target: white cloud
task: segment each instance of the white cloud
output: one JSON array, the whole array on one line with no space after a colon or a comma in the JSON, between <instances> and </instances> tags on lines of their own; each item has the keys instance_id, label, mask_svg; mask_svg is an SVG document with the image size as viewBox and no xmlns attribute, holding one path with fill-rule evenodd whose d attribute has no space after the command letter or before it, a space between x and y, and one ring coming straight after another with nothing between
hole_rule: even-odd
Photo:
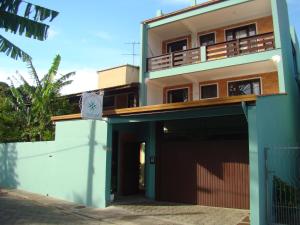
<instances>
[{"instance_id":1,"label":"white cloud","mask_svg":"<svg viewBox=\"0 0 300 225\"><path fill-rule=\"evenodd\" d=\"M76 75L75 75L69 79L73 80L72 84L71 84L67 86L62 89L61 93L65 95L75 93L87 91L97 89L98 81L98 77L96 71L98 70L90 68L84 68L86 69L81 69L76 71Z\"/></svg>"},{"instance_id":2,"label":"white cloud","mask_svg":"<svg viewBox=\"0 0 300 225\"><path fill-rule=\"evenodd\" d=\"M98 79L97 72L96 74L97 69L87 68L83 68L85 69L80 69L76 71L76 75L75 75L69 79L73 80L73 83L63 88L61 92L63 94L68 94L87 91L97 89ZM10 85L10 81L8 79L9 76L14 82L14 84L18 86L18 81L13 80L13 77L19 78L15 70L4 69L0 69L0 82L4 82ZM32 78L28 75L28 71L26 70L19 70L18 72L25 77L25 78L30 84L34 85L34 82ZM63 69L58 72L58 74L65 74L73 70L67 70ZM47 70L38 70L37 73L41 76L45 74Z\"/></svg>"},{"instance_id":3,"label":"white cloud","mask_svg":"<svg viewBox=\"0 0 300 225\"><path fill-rule=\"evenodd\" d=\"M6 82L7 84L8 80L8 77L12 77L10 76L15 75L15 71L10 71L1 69L0 72L0 82Z\"/></svg>"},{"instance_id":4,"label":"white cloud","mask_svg":"<svg viewBox=\"0 0 300 225\"><path fill-rule=\"evenodd\" d=\"M51 26L48 31L48 39L50 40L54 39L58 34L59 36L59 32L53 28Z\"/></svg>"},{"instance_id":5,"label":"white cloud","mask_svg":"<svg viewBox=\"0 0 300 225\"><path fill-rule=\"evenodd\" d=\"M0 71L0 81L3 82L4 82L10 85L10 81L9 78L18 86L17 81L14 80L14 77L18 79L19 77L20 76L17 74L21 74L29 83L34 83L28 74L27 70L21 70L7 69L3 69L3 67Z\"/></svg>"}]
</instances>

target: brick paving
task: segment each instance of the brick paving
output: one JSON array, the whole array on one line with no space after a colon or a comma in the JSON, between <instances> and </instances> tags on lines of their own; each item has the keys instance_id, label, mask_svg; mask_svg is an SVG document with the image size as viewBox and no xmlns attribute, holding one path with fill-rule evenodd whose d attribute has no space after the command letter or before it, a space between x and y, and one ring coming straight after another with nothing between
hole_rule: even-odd
<instances>
[{"instance_id":1,"label":"brick paving","mask_svg":"<svg viewBox=\"0 0 300 225\"><path fill-rule=\"evenodd\" d=\"M51 225L55 224L72 225L94 225L98 224L141 225L209 225L249 225L248 210L241 210L217 208L190 205L174 204L150 201L141 198L130 200L125 199L105 209L99 209L91 208L43 196L15 190L0 192L0 225Z\"/></svg>"}]
</instances>

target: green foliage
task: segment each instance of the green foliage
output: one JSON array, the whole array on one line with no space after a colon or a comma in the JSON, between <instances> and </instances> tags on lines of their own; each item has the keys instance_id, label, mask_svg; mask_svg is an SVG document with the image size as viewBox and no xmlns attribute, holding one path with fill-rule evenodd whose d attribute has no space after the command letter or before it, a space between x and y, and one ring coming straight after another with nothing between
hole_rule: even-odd
<instances>
[{"instance_id":1,"label":"green foliage","mask_svg":"<svg viewBox=\"0 0 300 225\"><path fill-rule=\"evenodd\" d=\"M9 93L4 96L0 97L0 105L1 103L1 98L3 102L2 108L0 107L0 123L5 125L4 130L9 130L8 134L0 133L0 142L23 141L42 141L54 139L54 127L51 121L51 116L54 115L68 114L72 111L72 107L64 97L60 96L60 90L65 86L71 83L70 77L75 73L70 73L63 75L56 79L61 59L59 55L54 58L53 63L47 74L40 79L31 61L28 62L28 69L30 74L34 81L34 85L30 85L26 79L20 74L18 74L18 78L11 79L11 86L9 89ZM3 92L7 92L5 85L4 86ZM16 83L21 85L17 87Z\"/></svg>"},{"instance_id":2,"label":"green foliage","mask_svg":"<svg viewBox=\"0 0 300 225\"><path fill-rule=\"evenodd\" d=\"M288 184L278 177L276 175L273 180L274 190L275 195L274 198L275 203L277 204L294 207L298 206L300 203L300 190L296 187Z\"/></svg>"},{"instance_id":3,"label":"green foliage","mask_svg":"<svg viewBox=\"0 0 300 225\"><path fill-rule=\"evenodd\" d=\"M6 83L0 82L0 142L11 142L16 141L14 137L18 137L21 135L20 130L14 125L19 124L17 114L9 104L8 99L11 95L10 89L8 85Z\"/></svg>"},{"instance_id":4,"label":"green foliage","mask_svg":"<svg viewBox=\"0 0 300 225\"><path fill-rule=\"evenodd\" d=\"M47 32L50 26L44 22L47 20L51 21L58 16L58 12L54 10L48 9L44 7L20 0L0 0L0 28L4 29L7 32L11 32L15 34L24 35L29 38L37 39L42 41L47 38ZM30 56L8 40L4 36L0 35L0 52L3 52L12 58L17 59L21 58L25 62L32 60ZM24 9L23 11L19 9Z\"/></svg>"}]
</instances>

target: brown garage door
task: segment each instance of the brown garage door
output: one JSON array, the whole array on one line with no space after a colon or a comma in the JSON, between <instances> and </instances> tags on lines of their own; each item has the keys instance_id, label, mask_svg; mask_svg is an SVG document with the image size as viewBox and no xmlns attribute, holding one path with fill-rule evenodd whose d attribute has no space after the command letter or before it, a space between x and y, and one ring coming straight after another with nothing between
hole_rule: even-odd
<instances>
[{"instance_id":1,"label":"brown garage door","mask_svg":"<svg viewBox=\"0 0 300 225\"><path fill-rule=\"evenodd\" d=\"M162 201L166 201L197 204L201 205L210 206L232 208L249 209L249 165L248 140L215 140L213 141L164 141L161 145L158 155L157 194L158 199Z\"/></svg>"}]
</instances>

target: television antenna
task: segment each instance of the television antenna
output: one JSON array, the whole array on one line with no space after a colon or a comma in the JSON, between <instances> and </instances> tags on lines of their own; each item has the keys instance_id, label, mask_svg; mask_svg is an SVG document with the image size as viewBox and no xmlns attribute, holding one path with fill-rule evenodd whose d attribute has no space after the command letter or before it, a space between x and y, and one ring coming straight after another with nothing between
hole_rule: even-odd
<instances>
[{"instance_id":1,"label":"television antenna","mask_svg":"<svg viewBox=\"0 0 300 225\"><path fill-rule=\"evenodd\" d=\"M141 44L138 42L133 41L133 42L124 43L127 45L132 45L132 53L124 54L122 55L132 56L133 64L134 66L135 64L135 57L139 55L139 54L136 53L136 47Z\"/></svg>"}]
</instances>

